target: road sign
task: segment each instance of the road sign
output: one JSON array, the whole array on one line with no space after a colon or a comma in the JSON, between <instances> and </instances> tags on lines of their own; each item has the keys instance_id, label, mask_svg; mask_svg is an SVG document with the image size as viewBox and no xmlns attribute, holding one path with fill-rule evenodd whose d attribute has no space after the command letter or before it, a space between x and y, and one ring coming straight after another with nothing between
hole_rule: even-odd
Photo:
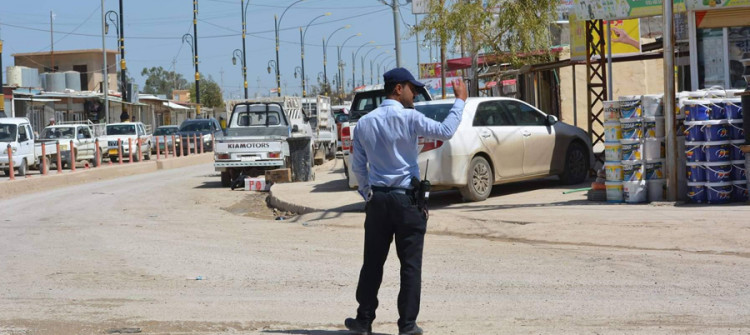
<instances>
[{"instance_id":1,"label":"road sign","mask_svg":"<svg viewBox=\"0 0 750 335\"><path fill-rule=\"evenodd\" d=\"M428 14L429 8L429 0L412 0L412 12L414 15L421 14Z\"/></svg>"}]
</instances>

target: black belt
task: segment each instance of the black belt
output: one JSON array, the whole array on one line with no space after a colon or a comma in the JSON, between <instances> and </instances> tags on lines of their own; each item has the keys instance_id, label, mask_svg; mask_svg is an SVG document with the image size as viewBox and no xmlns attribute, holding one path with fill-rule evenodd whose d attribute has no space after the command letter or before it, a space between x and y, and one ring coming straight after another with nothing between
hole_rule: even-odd
<instances>
[{"instance_id":1,"label":"black belt","mask_svg":"<svg viewBox=\"0 0 750 335\"><path fill-rule=\"evenodd\" d=\"M395 187L394 187L372 186L371 188L373 192L392 193L402 194L406 195L411 194L412 190L403 188Z\"/></svg>"}]
</instances>

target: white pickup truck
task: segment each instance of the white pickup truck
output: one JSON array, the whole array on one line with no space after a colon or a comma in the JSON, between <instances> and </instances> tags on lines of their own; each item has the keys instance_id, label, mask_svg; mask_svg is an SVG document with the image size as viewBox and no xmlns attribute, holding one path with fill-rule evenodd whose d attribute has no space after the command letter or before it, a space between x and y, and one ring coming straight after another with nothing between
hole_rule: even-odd
<instances>
[{"instance_id":1,"label":"white pickup truck","mask_svg":"<svg viewBox=\"0 0 750 335\"><path fill-rule=\"evenodd\" d=\"M40 163L45 160L45 167L49 168L50 159L56 155L56 147L47 145L45 155L43 158L40 143L35 143L34 133L28 119L24 118L0 118L0 154L0 168L6 175L10 174L10 168L8 153L8 144L12 150L13 162L13 168L17 171L19 176L25 176L30 168L39 168Z\"/></svg>"},{"instance_id":2,"label":"white pickup truck","mask_svg":"<svg viewBox=\"0 0 750 335\"><path fill-rule=\"evenodd\" d=\"M315 161L316 164L323 164L326 159L334 159L338 140L336 123L332 111L330 97L322 96L316 96L318 97L302 98L303 110L307 115L313 134L313 146Z\"/></svg>"},{"instance_id":3,"label":"white pickup truck","mask_svg":"<svg viewBox=\"0 0 750 335\"><path fill-rule=\"evenodd\" d=\"M216 171L221 172L221 184L226 187L242 173L251 176L263 174L265 170L291 167L299 162L292 162L290 147L306 142L309 162L300 162L312 166L312 130L305 115L302 111L300 97L281 97L255 100L228 101L227 107L231 112L225 136L216 139L215 158L214 166ZM298 143L295 139L302 139Z\"/></svg>"},{"instance_id":4,"label":"white pickup truck","mask_svg":"<svg viewBox=\"0 0 750 335\"><path fill-rule=\"evenodd\" d=\"M152 138L143 123L139 122L125 122L123 123L115 123L106 125L106 136L100 141L106 141L108 147L107 154L112 162L119 162L120 156L120 152L122 152L122 160L129 159L131 145L133 152L133 161L139 161L138 148L138 141L140 138L140 150L145 160L150 160L152 144ZM118 138L120 141L121 147L118 147Z\"/></svg>"},{"instance_id":5,"label":"white pickup truck","mask_svg":"<svg viewBox=\"0 0 750 335\"><path fill-rule=\"evenodd\" d=\"M96 160L97 149L96 151L97 140L94 136L93 132L89 126L84 124L65 124L49 126L44 129L37 141L46 145L45 149L53 164L56 164L56 156L49 154L50 149L56 149L56 145L59 140L60 147L61 163L64 167L68 168L72 165L71 158L71 150L73 151L76 162L88 161L94 164ZM104 140L99 140L99 151L100 161L106 156L107 142Z\"/></svg>"}]
</instances>

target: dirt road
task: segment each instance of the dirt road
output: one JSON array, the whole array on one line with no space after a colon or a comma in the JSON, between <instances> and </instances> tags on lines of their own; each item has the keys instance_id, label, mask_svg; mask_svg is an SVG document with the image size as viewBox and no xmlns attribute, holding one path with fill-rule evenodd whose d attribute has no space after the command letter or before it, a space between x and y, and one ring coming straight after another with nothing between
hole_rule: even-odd
<instances>
[{"instance_id":1,"label":"dirt road","mask_svg":"<svg viewBox=\"0 0 750 335\"><path fill-rule=\"evenodd\" d=\"M141 334L343 334L343 318L355 315L354 295L362 250L362 213L349 213L315 221L305 217L275 222L259 196L221 188L211 165L201 165L66 188L2 200L0 216L0 334L102 334L140 330ZM427 234L425 251L421 325L430 334L749 334L750 328L750 258L742 254L604 247L537 241L533 243L453 234L443 226L440 234ZM398 264L393 251L386 267L375 331L382 334L397 333L395 304L398 288ZM555 230L545 225L543 234L555 235ZM483 225L493 225L491 212Z\"/></svg>"}]
</instances>

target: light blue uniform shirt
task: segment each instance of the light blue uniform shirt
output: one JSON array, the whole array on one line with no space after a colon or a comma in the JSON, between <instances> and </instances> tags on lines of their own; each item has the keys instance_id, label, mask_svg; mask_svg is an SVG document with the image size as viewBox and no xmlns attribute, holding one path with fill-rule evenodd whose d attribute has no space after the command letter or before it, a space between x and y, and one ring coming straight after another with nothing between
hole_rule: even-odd
<instances>
[{"instance_id":1,"label":"light blue uniform shirt","mask_svg":"<svg viewBox=\"0 0 750 335\"><path fill-rule=\"evenodd\" d=\"M358 121L354 130L353 142L352 171L357 179L360 194L366 199L371 186L392 187L411 189L411 176L419 178L419 167L417 163L418 153L418 137L422 136L428 139L447 140L454 135L461 120L465 102L458 98L442 123L431 119L416 110L404 108L400 102L390 99L385 99L381 106L364 116Z\"/></svg>"}]
</instances>

